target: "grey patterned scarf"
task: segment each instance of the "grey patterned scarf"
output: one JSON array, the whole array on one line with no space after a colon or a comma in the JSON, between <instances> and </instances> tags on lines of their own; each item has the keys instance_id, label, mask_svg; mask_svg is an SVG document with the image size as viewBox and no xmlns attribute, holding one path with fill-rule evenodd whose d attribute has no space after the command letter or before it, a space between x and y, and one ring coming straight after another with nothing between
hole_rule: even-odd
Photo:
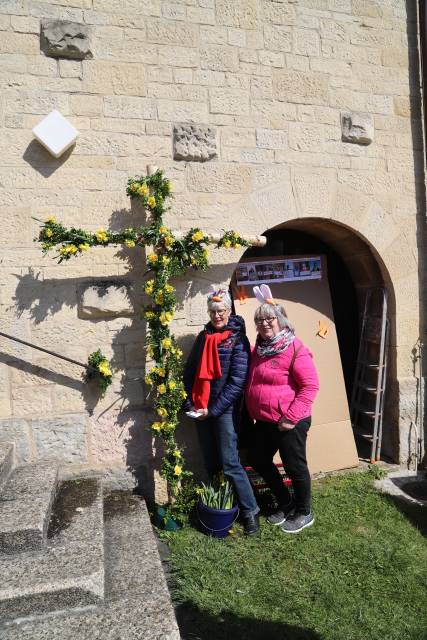
<instances>
[{"instance_id":1,"label":"grey patterned scarf","mask_svg":"<svg viewBox=\"0 0 427 640\"><path fill-rule=\"evenodd\" d=\"M256 344L256 350L258 355L263 357L275 355L287 349L294 340L295 338L294 332L290 328L285 328L272 338L265 340L263 340L258 333Z\"/></svg>"}]
</instances>

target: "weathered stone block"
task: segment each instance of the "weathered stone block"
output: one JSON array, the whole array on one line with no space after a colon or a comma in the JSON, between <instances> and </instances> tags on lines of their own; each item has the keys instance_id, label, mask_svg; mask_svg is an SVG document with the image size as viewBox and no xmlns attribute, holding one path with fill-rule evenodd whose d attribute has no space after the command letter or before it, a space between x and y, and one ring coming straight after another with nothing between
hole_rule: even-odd
<instances>
[{"instance_id":1,"label":"weathered stone block","mask_svg":"<svg viewBox=\"0 0 427 640\"><path fill-rule=\"evenodd\" d=\"M239 67L238 51L234 47L217 45L209 45L202 48L200 53L201 67L203 69L207 69L215 71L237 71Z\"/></svg>"},{"instance_id":2,"label":"weathered stone block","mask_svg":"<svg viewBox=\"0 0 427 640\"><path fill-rule=\"evenodd\" d=\"M289 71L279 71L273 72L273 86L276 99L287 102L292 102L304 104L315 104L324 105L328 103L328 95L329 91L328 76L315 73L306 73L287 70Z\"/></svg>"},{"instance_id":3,"label":"weathered stone block","mask_svg":"<svg viewBox=\"0 0 427 640\"><path fill-rule=\"evenodd\" d=\"M20 419L11 418L0 421L0 442L11 442L15 444L15 457L18 464L30 461L31 457L30 431L28 422Z\"/></svg>"},{"instance_id":4,"label":"weathered stone block","mask_svg":"<svg viewBox=\"0 0 427 640\"><path fill-rule=\"evenodd\" d=\"M238 27L244 29L255 29L258 21L258 0L234 0L231 2L228 0L216 0L216 7L218 23L221 24L233 27Z\"/></svg>"},{"instance_id":5,"label":"weathered stone block","mask_svg":"<svg viewBox=\"0 0 427 640\"><path fill-rule=\"evenodd\" d=\"M60 459L65 462L76 463L87 461L86 424L86 417L82 414L69 414L61 416L41 419L31 421L37 452L38 459Z\"/></svg>"},{"instance_id":6,"label":"weathered stone block","mask_svg":"<svg viewBox=\"0 0 427 640\"><path fill-rule=\"evenodd\" d=\"M78 315L82 318L110 317L127 316L133 315L134 309L131 302L129 284L121 282L106 282L82 286L79 291L79 300Z\"/></svg>"},{"instance_id":7,"label":"weathered stone block","mask_svg":"<svg viewBox=\"0 0 427 640\"><path fill-rule=\"evenodd\" d=\"M254 169L249 166L223 165L214 163L208 166L202 165L190 165L188 173L188 186L191 191L209 192L238 193L246 193L250 191L252 182Z\"/></svg>"},{"instance_id":8,"label":"weathered stone block","mask_svg":"<svg viewBox=\"0 0 427 640\"><path fill-rule=\"evenodd\" d=\"M256 143L258 147L268 149L284 149L288 147L287 134L285 131L269 129L256 129Z\"/></svg>"},{"instance_id":9,"label":"weathered stone block","mask_svg":"<svg viewBox=\"0 0 427 640\"><path fill-rule=\"evenodd\" d=\"M86 25L64 20L49 20L41 22L41 49L47 55L53 57L58 57L81 60L93 57L90 41L90 30Z\"/></svg>"},{"instance_id":10,"label":"weathered stone block","mask_svg":"<svg viewBox=\"0 0 427 640\"><path fill-rule=\"evenodd\" d=\"M374 128L372 116L370 114L357 112L345 112L341 114L342 141L363 145L368 145L372 143L374 136Z\"/></svg>"},{"instance_id":11,"label":"weathered stone block","mask_svg":"<svg viewBox=\"0 0 427 640\"><path fill-rule=\"evenodd\" d=\"M203 162L211 159L217 156L216 137L216 129L212 127L188 124L175 124L173 131L173 151L175 160L196 161Z\"/></svg>"}]
</instances>

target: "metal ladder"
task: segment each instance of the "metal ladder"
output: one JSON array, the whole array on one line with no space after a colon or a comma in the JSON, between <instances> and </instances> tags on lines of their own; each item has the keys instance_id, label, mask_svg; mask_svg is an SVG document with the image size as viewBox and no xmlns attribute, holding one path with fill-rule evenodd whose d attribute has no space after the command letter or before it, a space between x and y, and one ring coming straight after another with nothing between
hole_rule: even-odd
<instances>
[{"instance_id":1,"label":"metal ladder","mask_svg":"<svg viewBox=\"0 0 427 640\"><path fill-rule=\"evenodd\" d=\"M384 288L369 289L366 295L363 316L359 347L350 407L350 413L352 425L356 433L372 439L371 447L370 462L374 463L380 460L382 437L384 399L387 376L387 367L389 332L389 321L387 317L388 295ZM366 433L368 420L371 421L369 430L373 433Z\"/></svg>"}]
</instances>

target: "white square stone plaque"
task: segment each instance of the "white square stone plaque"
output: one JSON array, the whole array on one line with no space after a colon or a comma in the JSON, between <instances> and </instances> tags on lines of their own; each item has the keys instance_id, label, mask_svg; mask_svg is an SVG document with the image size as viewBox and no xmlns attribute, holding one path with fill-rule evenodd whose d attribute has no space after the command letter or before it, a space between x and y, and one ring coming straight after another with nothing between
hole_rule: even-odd
<instances>
[{"instance_id":1,"label":"white square stone plaque","mask_svg":"<svg viewBox=\"0 0 427 640\"><path fill-rule=\"evenodd\" d=\"M58 158L69 148L75 143L79 132L68 121L59 111L53 110L50 114L43 119L39 124L34 127L32 131L34 136L54 157Z\"/></svg>"}]
</instances>

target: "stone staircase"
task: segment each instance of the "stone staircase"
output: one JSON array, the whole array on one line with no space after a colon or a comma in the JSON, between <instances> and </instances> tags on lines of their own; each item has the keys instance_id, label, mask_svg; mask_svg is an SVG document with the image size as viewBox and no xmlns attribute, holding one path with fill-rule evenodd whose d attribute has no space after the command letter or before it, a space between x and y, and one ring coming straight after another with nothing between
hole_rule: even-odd
<instances>
[{"instance_id":1,"label":"stone staircase","mask_svg":"<svg viewBox=\"0 0 427 640\"><path fill-rule=\"evenodd\" d=\"M54 462L41 462L14 467L14 445L0 443L0 639L5 640L48 640L58 638L65 640L119 639L178 640L180 636L151 525L144 501L127 491L119 490L104 492L101 478L83 478L59 482L59 465Z\"/></svg>"}]
</instances>

